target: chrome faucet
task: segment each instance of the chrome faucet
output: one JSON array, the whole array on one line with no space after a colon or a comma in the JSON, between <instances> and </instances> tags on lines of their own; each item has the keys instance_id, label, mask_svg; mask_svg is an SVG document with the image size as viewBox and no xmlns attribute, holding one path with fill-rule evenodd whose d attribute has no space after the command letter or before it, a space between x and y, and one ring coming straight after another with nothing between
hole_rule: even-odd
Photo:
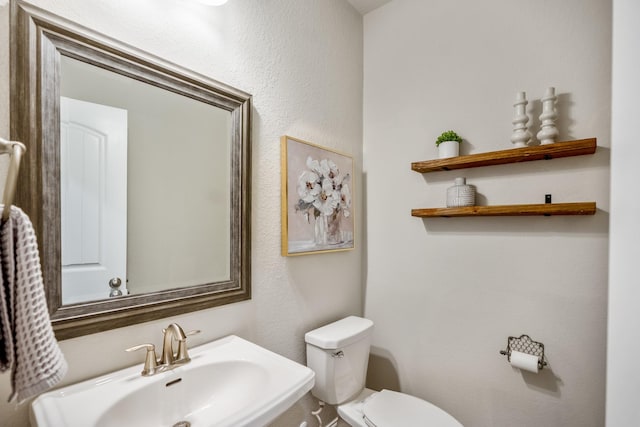
<instances>
[{"instance_id":1,"label":"chrome faucet","mask_svg":"<svg viewBox=\"0 0 640 427\"><path fill-rule=\"evenodd\" d=\"M201 330L195 330L185 333L181 327L176 323L172 323L165 329L163 329L163 346L161 358L158 361L155 351L155 346L152 344L144 344L125 349L129 352L143 349L147 350L144 368L142 372L142 376L150 376L156 373L166 371L187 363L191 360L188 354L186 340L188 336L196 334ZM177 350L174 352L173 344L174 340L178 342Z\"/></svg>"},{"instance_id":2,"label":"chrome faucet","mask_svg":"<svg viewBox=\"0 0 640 427\"><path fill-rule=\"evenodd\" d=\"M173 323L163 330L164 335L163 344L162 355L160 360L162 365L169 366L186 363L190 360L185 350L183 350L185 354L181 356L179 351L174 352L173 347L173 341L174 339L178 341L178 350L182 347L186 349L186 335L181 327L177 323Z\"/></svg>"}]
</instances>

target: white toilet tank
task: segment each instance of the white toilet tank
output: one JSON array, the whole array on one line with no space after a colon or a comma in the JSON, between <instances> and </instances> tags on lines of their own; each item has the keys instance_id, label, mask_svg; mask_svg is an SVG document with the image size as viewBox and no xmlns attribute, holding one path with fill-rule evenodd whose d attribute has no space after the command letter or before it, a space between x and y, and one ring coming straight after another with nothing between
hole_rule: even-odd
<instances>
[{"instance_id":1,"label":"white toilet tank","mask_svg":"<svg viewBox=\"0 0 640 427\"><path fill-rule=\"evenodd\" d=\"M315 384L311 392L317 398L329 404L336 405L341 404L355 397L364 389L368 362L373 321L355 316L351 316L319 328L305 334L307 361L307 366L315 372Z\"/></svg>"}]
</instances>

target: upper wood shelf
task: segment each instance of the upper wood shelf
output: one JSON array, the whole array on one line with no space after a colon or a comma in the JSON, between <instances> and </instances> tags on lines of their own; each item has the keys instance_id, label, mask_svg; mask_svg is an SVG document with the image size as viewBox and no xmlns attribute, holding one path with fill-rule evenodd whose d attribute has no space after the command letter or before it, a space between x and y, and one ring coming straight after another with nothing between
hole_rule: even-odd
<instances>
[{"instance_id":1,"label":"upper wood shelf","mask_svg":"<svg viewBox=\"0 0 640 427\"><path fill-rule=\"evenodd\" d=\"M532 204L514 205L482 206L457 207L453 208L436 208L412 209L412 216L425 218L434 217L460 217L483 216L519 216L582 215L594 215L596 212L596 202L581 202L577 203Z\"/></svg>"},{"instance_id":2,"label":"upper wood shelf","mask_svg":"<svg viewBox=\"0 0 640 427\"><path fill-rule=\"evenodd\" d=\"M596 138L588 138L579 140L559 142L551 144L489 152L449 158L415 162L411 165L411 170L421 173L479 167L549 159L591 154L595 153L597 144Z\"/></svg>"}]
</instances>

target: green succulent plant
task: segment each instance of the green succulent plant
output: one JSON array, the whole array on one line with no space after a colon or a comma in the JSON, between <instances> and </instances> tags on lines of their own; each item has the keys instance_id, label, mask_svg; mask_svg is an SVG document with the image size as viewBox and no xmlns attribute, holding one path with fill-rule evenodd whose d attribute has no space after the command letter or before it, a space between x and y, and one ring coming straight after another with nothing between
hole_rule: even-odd
<instances>
[{"instance_id":1,"label":"green succulent plant","mask_svg":"<svg viewBox=\"0 0 640 427\"><path fill-rule=\"evenodd\" d=\"M437 139L435 144L438 146L443 142L448 141L456 141L460 144L462 142L462 138L455 132L451 130L442 133Z\"/></svg>"}]
</instances>

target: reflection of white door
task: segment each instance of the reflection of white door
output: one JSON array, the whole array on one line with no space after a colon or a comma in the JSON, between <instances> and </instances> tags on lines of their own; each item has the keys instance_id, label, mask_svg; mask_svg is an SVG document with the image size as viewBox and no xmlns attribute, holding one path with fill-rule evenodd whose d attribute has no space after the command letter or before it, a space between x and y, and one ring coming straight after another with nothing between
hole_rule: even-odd
<instances>
[{"instance_id":1,"label":"reflection of white door","mask_svg":"<svg viewBox=\"0 0 640 427\"><path fill-rule=\"evenodd\" d=\"M62 304L109 298L109 281L113 278L120 278L122 282L121 290L126 296L127 176L127 110L61 97L61 214L62 272Z\"/></svg>"}]
</instances>

